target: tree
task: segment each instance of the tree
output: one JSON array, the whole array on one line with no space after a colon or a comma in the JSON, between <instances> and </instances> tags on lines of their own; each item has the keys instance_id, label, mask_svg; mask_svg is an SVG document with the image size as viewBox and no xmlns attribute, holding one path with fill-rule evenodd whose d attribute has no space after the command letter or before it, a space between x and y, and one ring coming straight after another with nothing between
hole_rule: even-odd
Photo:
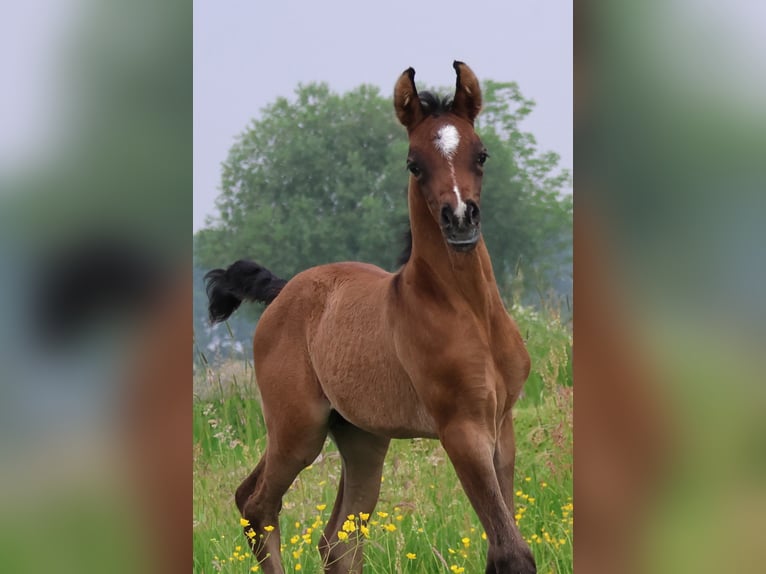
<instances>
[{"instance_id":1,"label":"tree","mask_svg":"<svg viewBox=\"0 0 766 574\"><path fill-rule=\"evenodd\" d=\"M299 85L292 101L281 97L265 109L236 140L223 167L221 193L216 203L220 215L197 235L198 256L203 265L219 267L241 257L255 259L287 278L308 267L333 261L362 260L391 270L403 245L401 238L408 227L406 194L407 176L405 165L407 142L405 131L396 121L389 97L383 97L377 88L364 85L344 94L336 94L325 84ZM503 293L509 294L517 270L522 267L526 283L541 282L537 287L548 287L554 274L563 270L571 275L571 198L561 193L570 181L569 173L558 168L558 155L537 152L535 138L518 127L522 119L532 111L533 103L522 96L516 84L487 82L484 87L485 108L476 125L492 156L486 167L482 198L483 230Z\"/></svg>"}]
</instances>

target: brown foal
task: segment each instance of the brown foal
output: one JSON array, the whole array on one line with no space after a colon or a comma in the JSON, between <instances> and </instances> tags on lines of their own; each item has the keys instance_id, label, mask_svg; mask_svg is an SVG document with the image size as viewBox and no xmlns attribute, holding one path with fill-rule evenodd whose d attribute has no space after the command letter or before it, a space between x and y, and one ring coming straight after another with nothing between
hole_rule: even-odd
<instances>
[{"instance_id":1,"label":"brown foal","mask_svg":"<svg viewBox=\"0 0 766 574\"><path fill-rule=\"evenodd\" d=\"M267 447L261 460L236 491L236 504L250 525L253 548L265 573L282 573L278 517L283 496L300 471L317 458L329 433L342 458L342 474L335 504L319 547L326 573L362 572L362 539L340 542L337 534L348 514L372 513L378 499L384 458L391 438L426 437L439 438L488 537L487 574L530 574L536 572L534 560L513 519L514 434L511 410L529 374L530 362L519 331L503 305L480 229L480 199L483 165L489 155L472 127L483 102L479 82L467 65L455 61L456 89L452 102L441 102L416 90L412 67L403 73L395 86L394 103L397 117L407 129L410 143L407 165L410 172L408 196L412 241L411 257L394 275L363 262L321 265L303 272L286 283L256 263L243 261L207 274L211 319L226 319L244 299L271 303L263 313L254 336L254 362L268 435Z\"/></svg>"}]
</instances>

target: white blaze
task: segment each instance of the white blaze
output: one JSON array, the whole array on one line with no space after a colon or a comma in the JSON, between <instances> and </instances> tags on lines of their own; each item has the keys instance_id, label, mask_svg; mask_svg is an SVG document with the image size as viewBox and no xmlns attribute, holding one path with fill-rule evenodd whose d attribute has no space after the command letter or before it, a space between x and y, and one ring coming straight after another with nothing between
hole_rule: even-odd
<instances>
[{"instance_id":1,"label":"white blaze","mask_svg":"<svg viewBox=\"0 0 766 574\"><path fill-rule=\"evenodd\" d=\"M458 130L452 124L446 124L440 128L437 134L435 142L437 148L444 157L451 160L458 148L460 139Z\"/></svg>"},{"instance_id":2,"label":"white blaze","mask_svg":"<svg viewBox=\"0 0 766 574\"><path fill-rule=\"evenodd\" d=\"M461 220L463 219L467 205L463 202L457 183L453 164L452 160L458 148L460 140L460 136L458 130L452 124L446 124L438 130L435 140L435 145L438 151L447 159L453 184L453 190L457 199L457 205L455 211L455 215Z\"/></svg>"}]
</instances>

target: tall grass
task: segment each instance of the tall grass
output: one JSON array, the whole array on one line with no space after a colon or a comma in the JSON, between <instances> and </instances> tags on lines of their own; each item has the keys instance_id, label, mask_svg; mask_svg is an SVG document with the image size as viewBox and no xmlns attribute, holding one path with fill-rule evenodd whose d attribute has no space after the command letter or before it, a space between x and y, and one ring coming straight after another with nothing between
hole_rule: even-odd
<instances>
[{"instance_id":1,"label":"tall grass","mask_svg":"<svg viewBox=\"0 0 766 574\"><path fill-rule=\"evenodd\" d=\"M538 313L519 307L512 312L525 335L534 368L523 397L514 409L517 444L517 462L515 482L515 519L534 552L540 573L566 573L572 571L572 434L571 335L553 313ZM385 464L380 500L373 516L353 516L347 524L350 535L346 544L352 551L356 535L366 539L365 572L377 573L483 572L487 546L483 530L458 481L447 456L437 440L414 439L393 441ZM215 572L236 573L258 571L259 566L248 550L232 495L241 480L251 471L265 447L265 430L252 368L247 362L209 364L202 358L195 383L194 426L194 573L202 574ZM339 454L330 440L321 456L300 474L285 496L280 521L282 533L282 554L286 571L320 572L322 567L316 547L332 508L340 473Z\"/></svg>"}]
</instances>

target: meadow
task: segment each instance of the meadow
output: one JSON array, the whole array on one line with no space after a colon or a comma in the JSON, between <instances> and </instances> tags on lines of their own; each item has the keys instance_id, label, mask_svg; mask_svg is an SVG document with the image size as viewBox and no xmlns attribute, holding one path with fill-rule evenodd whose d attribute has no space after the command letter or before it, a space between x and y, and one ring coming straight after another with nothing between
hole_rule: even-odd
<instances>
[{"instance_id":1,"label":"meadow","mask_svg":"<svg viewBox=\"0 0 766 574\"><path fill-rule=\"evenodd\" d=\"M515 486L515 518L524 537L532 548L540 574L572 573L573 510L572 487L572 409L571 330L553 309L536 310L516 306L511 310L524 336L533 362L532 373L514 412L517 443ZM406 573L483 573L487 546L485 534L458 481L448 458L438 441L422 439L392 440L384 471L379 502L372 515L349 516L343 528L348 535L345 543L353 551L355 537L365 538L365 572L379 574ZM267 442L251 361L244 359L209 357L197 350L194 389L194 572L198 574L260 572L260 568L247 543L233 499L234 490L255 465ZM329 439L321 456L301 473L285 496L281 516L282 554L286 572L321 572L321 562L316 547L332 508L340 473L339 454ZM266 532L251 532L251 536L269 536L268 526Z\"/></svg>"}]
</instances>

